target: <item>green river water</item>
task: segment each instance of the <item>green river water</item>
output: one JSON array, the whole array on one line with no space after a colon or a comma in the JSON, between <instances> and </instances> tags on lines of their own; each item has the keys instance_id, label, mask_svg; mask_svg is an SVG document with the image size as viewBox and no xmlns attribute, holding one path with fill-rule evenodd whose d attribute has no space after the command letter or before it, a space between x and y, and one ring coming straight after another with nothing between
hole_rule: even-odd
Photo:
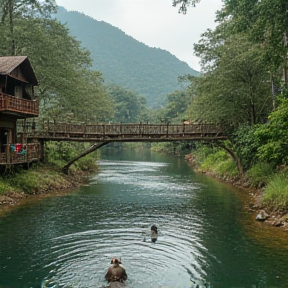
<instances>
[{"instance_id":1,"label":"green river water","mask_svg":"<svg viewBox=\"0 0 288 288\"><path fill-rule=\"evenodd\" d=\"M139 150L129 149L113 153L110 149L101 157L99 173L91 177L89 185L80 188L69 194L30 200L0 216L0 288L36 288L55 287L100 288L106 286L104 276L112 257L120 257L128 275L126 288L190 288L194 287L235 288L288 288L288 234L280 230L255 221L255 215L248 213L248 197L246 192L232 188L206 176L194 173L183 159L156 154L147 149ZM149 237L149 227L155 223L159 229L158 239L154 244Z\"/></svg>"}]
</instances>

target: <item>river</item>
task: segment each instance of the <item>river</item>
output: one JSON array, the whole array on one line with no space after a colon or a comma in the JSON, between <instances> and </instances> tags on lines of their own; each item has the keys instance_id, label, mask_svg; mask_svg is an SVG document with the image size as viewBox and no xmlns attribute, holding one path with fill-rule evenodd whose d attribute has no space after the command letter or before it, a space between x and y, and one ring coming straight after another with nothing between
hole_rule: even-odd
<instances>
[{"instance_id":1,"label":"river","mask_svg":"<svg viewBox=\"0 0 288 288\"><path fill-rule=\"evenodd\" d=\"M104 276L112 257L120 257L128 275L127 288L190 288L194 287L235 288L288 288L288 235L279 229L254 221L255 216L247 212L248 194L206 176L194 173L183 159L154 153L147 149L140 150L128 149L118 153L105 152L99 162L100 168L99 173L91 178L89 185L80 188L67 195L32 200L0 216L0 288L38 288L59 287L96 288L105 287ZM150 242L149 227L154 224L158 225L159 233L156 243Z\"/></svg>"}]
</instances>

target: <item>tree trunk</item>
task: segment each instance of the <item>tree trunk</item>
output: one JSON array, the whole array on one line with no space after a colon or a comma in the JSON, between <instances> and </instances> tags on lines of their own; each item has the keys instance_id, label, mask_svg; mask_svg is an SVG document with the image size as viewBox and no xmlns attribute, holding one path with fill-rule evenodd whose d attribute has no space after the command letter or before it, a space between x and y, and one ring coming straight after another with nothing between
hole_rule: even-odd
<instances>
[{"instance_id":1,"label":"tree trunk","mask_svg":"<svg viewBox=\"0 0 288 288\"><path fill-rule=\"evenodd\" d=\"M14 56L16 55L16 48L14 36L14 31L13 14L13 1L9 0L8 5L9 21L9 25L11 37L11 55Z\"/></svg>"},{"instance_id":2,"label":"tree trunk","mask_svg":"<svg viewBox=\"0 0 288 288\"><path fill-rule=\"evenodd\" d=\"M218 142L215 144L222 148L228 153L229 153L235 162L237 167L238 172L241 178L243 178L244 174L243 168L240 160L237 155L236 155L232 149L224 145L223 143Z\"/></svg>"},{"instance_id":3,"label":"tree trunk","mask_svg":"<svg viewBox=\"0 0 288 288\"><path fill-rule=\"evenodd\" d=\"M68 174L69 168L72 164L81 158L87 155L108 144L111 141L106 141L108 142L103 142L99 144L95 144L93 145L88 149L77 156L75 157L66 164L62 169L63 173Z\"/></svg>"}]
</instances>

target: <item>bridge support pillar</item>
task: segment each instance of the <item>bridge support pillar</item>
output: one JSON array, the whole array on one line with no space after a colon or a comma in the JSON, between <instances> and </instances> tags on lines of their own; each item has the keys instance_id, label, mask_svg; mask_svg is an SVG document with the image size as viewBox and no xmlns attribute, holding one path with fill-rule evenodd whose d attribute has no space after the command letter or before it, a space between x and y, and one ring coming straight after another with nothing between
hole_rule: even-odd
<instances>
[{"instance_id":1,"label":"bridge support pillar","mask_svg":"<svg viewBox=\"0 0 288 288\"><path fill-rule=\"evenodd\" d=\"M45 156L44 147L45 143L44 145L45 142L42 140L39 141L40 146L39 150L40 149L39 153L40 155L40 161L43 163L45 163L45 159L46 161Z\"/></svg>"}]
</instances>

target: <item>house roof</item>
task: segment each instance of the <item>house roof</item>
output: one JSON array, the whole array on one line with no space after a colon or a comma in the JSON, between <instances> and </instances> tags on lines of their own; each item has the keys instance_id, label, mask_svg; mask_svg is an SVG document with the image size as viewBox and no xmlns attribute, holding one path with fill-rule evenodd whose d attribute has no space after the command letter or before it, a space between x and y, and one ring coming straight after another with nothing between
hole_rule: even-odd
<instances>
[{"instance_id":1,"label":"house roof","mask_svg":"<svg viewBox=\"0 0 288 288\"><path fill-rule=\"evenodd\" d=\"M39 84L34 71L29 60L27 56L7 56L3 57L0 57L0 75L7 75L11 76L10 73L17 67L21 65L23 69L22 69L25 74L25 76L29 82L30 83L34 85L39 85Z\"/></svg>"}]
</instances>

